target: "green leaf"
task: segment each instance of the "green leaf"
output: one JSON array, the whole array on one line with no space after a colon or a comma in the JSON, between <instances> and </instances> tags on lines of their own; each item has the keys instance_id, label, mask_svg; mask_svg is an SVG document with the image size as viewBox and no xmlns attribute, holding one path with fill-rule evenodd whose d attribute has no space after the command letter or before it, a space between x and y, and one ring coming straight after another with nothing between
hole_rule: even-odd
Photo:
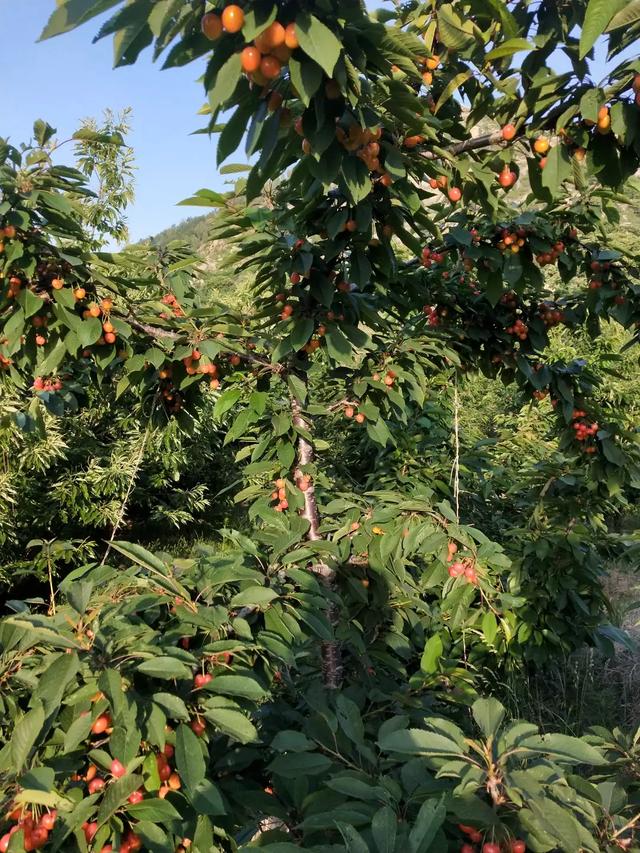
<instances>
[{"instance_id":1,"label":"green leaf","mask_svg":"<svg viewBox=\"0 0 640 853\"><path fill-rule=\"evenodd\" d=\"M314 322L313 318L307 317L302 317L295 320L290 335L291 344L294 350L298 350L308 343L312 335L314 327Z\"/></svg>"},{"instance_id":2,"label":"green leaf","mask_svg":"<svg viewBox=\"0 0 640 853\"><path fill-rule=\"evenodd\" d=\"M354 206L366 198L370 193L372 189L372 184L368 169L365 163L359 158L353 155L351 156L343 157L339 181L340 188Z\"/></svg>"},{"instance_id":3,"label":"green leaf","mask_svg":"<svg viewBox=\"0 0 640 853\"><path fill-rule=\"evenodd\" d=\"M201 745L201 741L187 724L179 724L176 734L175 754L176 758L176 767L188 793L191 797L197 786L206 776L206 766Z\"/></svg>"},{"instance_id":4,"label":"green leaf","mask_svg":"<svg viewBox=\"0 0 640 853\"><path fill-rule=\"evenodd\" d=\"M226 390L222 393L216 402L213 413L214 419L219 419L228 411L235 406L242 396L243 390L237 387L233 387Z\"/></svg>"},{"instance_id":5,"label":"green leaf","mask_svg":"<svg viewBox=\"0 0 640 853\"><path fill-rule=\"evenodd\" d=\"M498 626L496 618L492 611L487 611L483 617L482 624L482 629L485 639L488 644L493 644L497 633Z\"/></svg>"},{"instance_id":6,"label":"green leaf","mask_svg":"<svg viewBox=\"0 0 640 853\"><path fill-rule=\"evenodd\" d=\"M221 731L233 739L243 743L248 743L258 741L258 734L256 728L248 718L240 712L228 709L207 709L203 714L204 718L210 722Z\"/></svg>"},{"instance_id":7,"label":"green leaf","mask_svg":"<svg viewBox=\"0 0 640 853\"><path fill-rule=\"evenodd\" d=\"M180 815L173 805L166 800L155 798L149 798L139 803L127 805L127 814L136 820L150 821L154 823L161 823L180 819Z\"/></svg>"},{"instance_id":8,"label":"green leaf","mask_svg":"<svg viewBox=\"0 0 640 853\"><path fill-rule=\"evenodd\" d=\"M443 645L442 640L439 634L435 634L427 640L421 660L421 668L423 672L430 674L436 672L438 668L438 664L443 652Z\"/></svg>"},{"instance_id":9,"label":"green leaf","mask_svg":"<svg viewBox=\"0 0 640 853\"><path fill-rule=\"evenodd\" d=\"M97 820L100 825L107 822L118 809L125 804L129 796L143 785L143 777L138 775L128 774L113 782L107 787L98 812Z\"/></svg>"},{"instance_id":10,"label":"green leaf","mask_svg":"<svg viewBox=\"0 0 640 853\"><path fill-rule=\"evenodd\" d=\"M212 682L208 685L208 689L214 692L234 696L240 696L255 701L259 701L265 698L266 692L255 679L239 675L221 675L214 677Z\"/></svg>"},{"instance_id":11,"label":"green leaf","mask_svg":"<svg viewBox=\"0 0 640 853\"><path fill-rule=\"evenodd\" d=\"M183 200L178 203L179 206L193 206L219 208L224 206L226 202L226 197L219 193L205 189L201 189L196 192L194 196Z\"/></svg>"},{"instance_id":12,"label":"green leaf","mask_svg":"<svg viewBox=\"0 0 640 853\"><path fill-rule=\"evenodd\" d=\"M292 56L289 61L289 69L292 84L295 88L304 104L308 106L313 96L321 86L323 75L322 68L314 61L303 59L299 61Z\"/></svg>"},{"instance_id":13,"label":"green leaf","mask_svg":"<svg viewBox=\"0 0 640 853\"><path fill-rule=\"evenodd\" d=\"M556 733L532 736L518 741L518 749L526 749L547 755L554 760L572 764L586 764L596 766L606 763L602 753L582 739Z\"/></svg>"},{"instance_id":14,"label":"green leaf","mask_svg":"<svg viewBox=\"0 0 640 853\"><path fill-rule=\"evenodd\" d=\"M395 752L410 755L421 755L431 757L449 757L460 756L464 754L459 745L454 741L440 734L420 729L409 729L398 731L383 735L379 740L379 747L386 752Z\"/></svg>"},{"instance_id":15,"label":"green leaf","mask_svg":"<svg viewBox=\"0 0 640 853\"><path fill-rule=\"evenodd\" d=\"M10 741L11 771L17 774L21 771L35 745L44 725L45 713L42 704L38 703L17 722L13 731Z\"/></svg>"},{"instance_id":16,"label":"green leaf","mask_svg":"<svg viewBox=\"0 0 640 853\"><path fill-rule=\"evenodd\" d=\"M221 106L231 99L242 74L240 52L234 52L219 70L216 76L214 85L208 94L209 103L212 113L216 113L220 106Z\"/></svg>"},{"instance_id":17,"label":"green leaf","mask_svg":"<svg viewBox=\"0 0 640 853\"><path fill-rule=\"evenodd\" d=\"M300 776L315 775L320 775L327 771L331 765L331 760L326 756L316 753L296 753L276 757L267 767L274 774L290 779L295 779Z\"/></svg>"},{"instance_id":18,"label":"green leaf","mask_svg":"<svg viewBox=\"0 0 640 853\"><path fill-rule=\"evenodd\" d=\"M144 845L144 850L150 853L171 853L173 846L170 842L165 832L153 822L147 820L143 820L135 825L135 831L142 841Z\"/></svg>"},{"instance_id":19,"label":"green leaf","mask_svg":"<svg viewBox=\"0 0 640 853\"><path fill-rule=\"evenodd\" d=\"M245 43L251 42L271 24L275 21L277 13L277 8L275 5L271 6L257 6L249 7L245 13L245 17L242 32Z\"/></svg>"},{"instance_id":20,"label":"green leaf","mask_svg":"<svg viewBox=\"0 0 640 853\"><path fill-rule=\"evenodd\" d=\"M303 10L296 15L296 32L301 49L323 69L328 76L332 77L342 49L341 43L331 30L314 16Z\"/></svg>"},{"instance_id":21,"label":"green leaf","mask_svg":"<svg viewBox=\"0 0 640 853\"><path fill-rule=\"evenodd\" d=\"M235 595L228 604L231 609L250 606L263 607L269 604L276 598L278 598L278 593L271 588L259 586L251 586Z\"/></svg>"},{"instance_id":22,"label":"green leaf","mask_svg":"<svg viewBox=\"0 0 640 853\"><path fill-rule=\"evenodd\" d=\"M446 816L446 807L443 799L438 801L427 800L422 804L409 835L409 842L411 853L425 853L433 841Z\"/></svg>"},{"instance_id":23,"label":"green leaf","mask_svg":"<svg viewBox=\"0 0 640 853\"><path fill-rule=\"evenodd\" d=\"M616 29L629 26L640 19L640 0L632 0L610 19L605 31L610 32Z\"/></svg>"},{"instance_id":24,"label":"green leaf","mask_svg":"<svg viewBox=\"0 0 640 853\"><path fill-rule=\"evenodd\" d=\"M589 0L580 36L579 49L579 55L580 59L584 58L591 49L599 37L603 34L612 18L627 5L627 0Z\"/></svg>"},{"instance_id":25,"label":"green leaf","mask_svg":"<svg viewBox=\"0 0 640 853\"><path fill-rule=\"evenodd\" d=\"M315 743L307 738L303 733L293 730L282 730L276 734L271 743L271 748L280 752L306 752L315 749Z\"/></svg>"},{"instance_id":26,"label":"green leaf","mask_svg":"<svg viewBox=\"0 0 640 853\"><path fill-rule=\"evenodd\" d=\"M371 823L371 832L378 851L378 853L394 853L397 833L397 816L394 810L388 806L383 806L373 817Z\"/></svg>"},{"instance_id":27,"label":"green leaf","mask_svg":"<svg viewBox=\"0 0 640 853\"><path fill-rule=\"evenodd\" d=\"M499 44L485 55L485 62L492 62L497 59L509 56L521 51L528 51L533 50L535 46L527 40L523 38L511 38Z\"/></svg>"},{"instance_id":28,"label":"green leaf","mask_svg":"<svg viewBox=\"0 0 640 853\"><path fill-rule=\"evenodd\" d=\"M469 69L455 75L454 77L450 79L442 91L439 97L433 112L436 114L439 110L463 84L473 76L473 71Z\"/></svg>"},{"instance_id":29,"label":"green leaf","mask_svg":"<svg viewBox=\"0 0 640 853\"><path fill-rule=\"evenodd\" d=\"M40 37L41 41L70 31L121 2L121 0L66 0L53 12Z\"/></svg>"},{"instance_id":30,"label":"green leaf","mask_svg":"<svg viewBox=\"0 0 640 853\"><path fill-rule=\"evenodd\" d=\"M598 88L591 88L581 97L579 105L581 115L583 119L597 123L599 109L604 104L604 96L602 90Z\"/></svg>"},{"instance_id":31,"label":"green leaf","mask_svg":"<svg viewBox=\"0 0 640 853\"><path fill-rule=\"evenodd\" d=\"M148 676L165 680L180 679L184 679L191 678L192 674L191 670L181 661L172 657L159 655L143 662L137 666L137 671Z\"/></svg>"},{"instance_id":32,"label":"green leaf","mask_svg":"<svg viewBox=\"0 0 640 853\"><path fill-rule=\"evenodd\" d=\"M345 843L345 849L351 853L369 853L369 848L368 846L360 834L349 824L340 822L336 822L336 825L340 832Z\"/></svg>"},{"instance_id":33,"label":"green leaf","mask_svg":"<svg viewBox=\"0 0 640 853\"><path fill-rule=\"evenodd\" d=\"M344 334L338 327L332 326L326 333L325 338L328 353L331 359L339 364L348 365L352 365L352 348L350 343Z\"/></svg>"},{"instance_id":34,"label":"green leaf","mask_svg":"<svg viewBox=\"0 0 640 853\"><path fill-rule=\"evenodd\" d=\"M482 698L473 703L472 710L473 716L477 724L487 739L496 736L505 716L505 709L497 699L491 698Z\"/></svg>"},{"instance_id":35,"label":"green leaf","mask_svg":"<svg viewBox=\"0 0 640 853\"><path fill-rule=\"evenodd\" d=\"M181 698L171 693L165 692L157 692L152 695L153 702L158 705L167 716L176 720L189 721L190 717L186 704Z\"/></svg>"},{"instance_id":36,"label":"green leaf","mask_svg":"<svg viewBox=\"0 0 640 853\"><path fill-rule=\"evenodd\" d=\"M542 176L541 180L544 187L548 188L554 197L558 195L561 191L563 182L571 177L572 173L572 168L571 159L564 145L555 145L548 152L546 165L542 171Z\"/></svg>"},{"instance_id":37,"label":"green leaf","mask_svg":"<svg viewBox=\"0 0 640 853\"><path fill-rule=\"evenodd\" d=\"M473 35L474 29L472 21L468 19L465 21L458 15L454 8L453 4L448 3L442 5L437 12L437 17L439 37L443 44L448 48L454 51L464 50L473 40Z\"/></svg>"}]
</instances>

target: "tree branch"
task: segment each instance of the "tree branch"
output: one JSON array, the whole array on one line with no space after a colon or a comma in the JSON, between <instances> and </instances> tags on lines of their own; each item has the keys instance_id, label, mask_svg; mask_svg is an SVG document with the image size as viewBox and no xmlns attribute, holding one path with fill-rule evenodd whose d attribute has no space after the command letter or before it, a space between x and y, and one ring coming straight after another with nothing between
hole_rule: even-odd
<instances>
[{"instance_id":1,"label":"tree branch","mask_svg":"<svg viewBox=\"0 0 640 853\"><path fill-rule=\"evenodd\" d=\"M340 645L336 639L321 643L323 682L328 689L335 690L340 688L342 681L342 667ZM320 517L315 496L313 480L304 492L304 508L301 515L309 522L308 541L316 541L323 539L320 530ZM312 444L300 434L297 443L297 457L294 478L298 481L303 475L302 467L314 463L314 450ZM313 565L310 570L320 578L325 587L331 591L335 585L335 571L322 562ZM310 426L303 415L299 401L292 396L291 403L293 425L308 431ZM328 617L333 630L338 626L339 613L335 603L328 606Z\"/></svg>"}]
</instances>

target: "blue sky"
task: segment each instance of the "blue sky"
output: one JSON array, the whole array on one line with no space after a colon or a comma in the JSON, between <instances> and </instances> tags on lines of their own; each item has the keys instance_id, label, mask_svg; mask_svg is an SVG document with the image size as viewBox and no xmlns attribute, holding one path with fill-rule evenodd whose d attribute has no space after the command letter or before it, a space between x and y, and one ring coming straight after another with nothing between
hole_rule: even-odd
<instances>
[{"instance_id":1,"label":"blue sky","mask_svg":"<svg viewBox=\"0 0 640 853\"><path fill-rule=\"evenodd\" d=\"M203 88L196 81L202 67L198 62L182 69L160 70L160 66L151 62L150 51L145 52L134 66L113 70L111 37L92 45L92 39L99 26L95 19L76 31L42 43L35 43L55 5L54 0L0 0L0 78L3 82L0 104L0 137L11 135L12 142L18 143L29 139L34 119L42 118L57 128L59 139L68 137L84 117L101 115L103 108L121 109L130 105L133 109L133 131L128 139L137 153L136 201L129 213L130 236L135 240L148 236L188 216L206 212L196 208L176 208L175 204L201 187L221 189L224 185L215 168L215 142L206 135L189 136L190 132L206 124L206 117L195 115L204 102ZM66 159L71 162L71 148Z\"/></svg>"}]
</instances>

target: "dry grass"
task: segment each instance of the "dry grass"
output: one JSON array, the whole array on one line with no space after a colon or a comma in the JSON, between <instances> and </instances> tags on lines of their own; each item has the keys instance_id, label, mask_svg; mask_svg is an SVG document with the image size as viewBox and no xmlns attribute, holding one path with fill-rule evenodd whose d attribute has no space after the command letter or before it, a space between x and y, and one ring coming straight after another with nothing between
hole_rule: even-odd
<instances>
[{"instance_id":1,"label":"dry grass","mask_svg":"<svg viewBox=\"0 0 640 853\"><path fill-rule=\"evenodd\" d=\"M611 621L624 629L629 638L629 644L616 644L614 655L608 656L595 649L588 649L556 661L553 667L523 680L521 673L515 676L513 684L501 685L506 691L505 698L513 716L529 720L547 731L558 731L578 736L591 726L598 725L611 729L618 727L635 730L640 726L640 578L627 569L613 567L607 580L606 589L615 609Z\"/></svg>"}]
</instances>

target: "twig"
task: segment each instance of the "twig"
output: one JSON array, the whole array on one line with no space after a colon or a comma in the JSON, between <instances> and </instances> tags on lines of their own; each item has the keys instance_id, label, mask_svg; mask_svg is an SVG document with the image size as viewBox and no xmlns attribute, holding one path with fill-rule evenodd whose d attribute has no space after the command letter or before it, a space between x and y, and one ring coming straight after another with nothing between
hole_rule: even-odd
<instances>
[{"instance_id":1,"label":"twig","mask_svg":"<svg viewBox=\"0 0 640 853\"><path fill-rule=\"evenodd\" d=\"M116 522L113 527L105 552L100 565L104 565L112 547L112 544L124 518L129 499L143 459L150 430L150 424L149 422L143 436L139 452L136 458L134 468L123 500L120 509Z\"/></svg>"}]
</instances>

